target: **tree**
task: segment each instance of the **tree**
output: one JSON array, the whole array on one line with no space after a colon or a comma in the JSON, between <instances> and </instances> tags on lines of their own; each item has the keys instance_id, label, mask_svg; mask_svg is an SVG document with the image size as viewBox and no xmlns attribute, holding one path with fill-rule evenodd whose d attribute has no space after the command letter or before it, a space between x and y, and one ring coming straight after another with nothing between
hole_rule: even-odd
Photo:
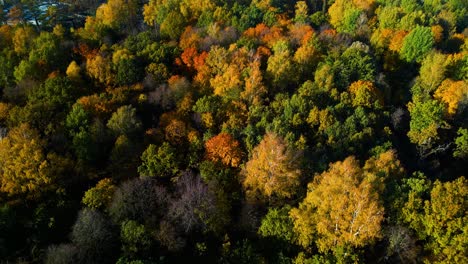
<instances>
[{"instance_id":1,"label":"tree","mask_svg":"<svg viewBox=\"0 0 468 264\"><path fill-rule=\"evenodd\" d=\"M307 248L315 241L320 252L326 252L349 246L354 247L361 247L371 243L381 237L381 224L384 218L384 209L380 201L378 192L374 187L373 177L367 176L365 171L360 167L358 161L353 157L349 157L344 160L331 164L329 169L321 174L315 176L313 182L309 183L307 195L297 208L291 210L290 215L293 220L295 231L298 235L299 243Z\"/></svg>"},{"instance_id":2,"label":"tree","mask_svg":"<svg viewBox=\"0 0 468 264\"><path fill-rule=\"evenodd\" d=\"M407 133L412 143L415 143L421 146L431 147L439 137L438 134L438 129L446 126L443 117L444 109L442 104L435 100L429 100L425 102L410 102L408 105L408 109L410 113L411 118L410 125L410 131Z\"/></svg>"},{"instance_id":3,"label":"tree","mask_svg":"<svg viewBox=\"0 0 468 264\"><path fill-rule=\"evenodd\" d=\"M205 142L206 156L207 159L216 162L220 162L227 166L237 167L241 164L243 154L238 141L236 140L230 135L226 133L221 133L216 136L212 138Z\"/></svg>"},{"instance_id":4,"label":"tree","mask_svg":"<svg viewBox=\"0 0 468 264\"><path fill-rule=\"evenodd\" d=\"M244 177L243 184L249 195L269 198L273 197L282 198L291 198L296 192L299 186L301 174L299 167L300 163L301 153L288 147L286 142L278 135L271 133L267 133L258 146L253 149L252 157L247 163L243 172Z\"/></svg>"},{"instance_id":5,"label":"tree","mask_svg":"<svg viewBox=\"0 0 468 264\"><path fill-rule=\"evenodd\" d=\"M60 160L56 155L46 155L43 149L45 142L41 140L37 131L31 128L27 124L23 124L18 127L16 127L9 131L6 137L0 140L0 191L10 196L26 196L27 199L36 198L46 191L53 189L57 175L56 173L61 171Z\"/></svg>"},{"instance_id":6,"label":"tree","mask_svg":"<svg viewBox=\"0 0 468 264\"><path fill-rule=\"evenodd\" d=\"M84 209L78 214L78 218L73 226L71 236L71 241L79 248L79 258L81 263L111 263L114 258L112 254L116 249L117 241L117 237L107 218L98 211L88 209Z\"/></svg>"},{"instance_id":7,"label":"tree","mask_svg":"<svg viewBox=\"0 0 468 264\"><path fill-rule=\"evenodd\" d=\"M74 61L72 61L69 65L66 70L66 73L67 77L71 79L76 81L81 79L80 73L81 69L79 65Z\"/></svg>"},{"instance_id":8,"label":"tree","mask_svg":"<svg viewBox=\"0 0 468 264\"><path fill-rule=\"evenodd\" d=\"M87 58L86 64L86 68L87 72L91 77L95 79L101 83L106 85L110 85L113 81L114 77L111 71L111 64L108 58L104 57L100 55L95 55L97 56L91 56Z\"/></svg>"},{"instance_id":9,"label":"tree","mask_svg":"<svg viewBox=\"0 0 468 264\"><path fill-rule=\"evenodd\" d=\"M142 164L138 168L138 172L140 176L161 177L169 177L176 176L179 172L179 162L176 155L176 150L172 147L165 141L158 149L155 145L151 144L148 147L141 156Z\"/></svg>"},{"instance_id":10,"label":"tree","mask_svg":"<svg viewBox=\"0 0 468 264\"><path fill-rule=\"evenodd\" d=\"M275 43L273 48L274 54L268 58L267 64L266 75L270 81L273 86L277 88L277 91L280 91L288 87L295 79L293 59L290 53L290 48L288 42L284 40L280 40Z\"/></svg>"},{"instance_id":11,"label":"tree","mask_svg":"<svg viewBox=\"0 0 468 264\"><path fill-rule=\"evenodd\" d=\"M465 250L467 245L465 237L468 229L467 222L468 219L466 214L468 191L466 187L468 183L463 176L453 181L443 183L437 180L430 190L430 199L426 200L424 192L416 189L412 189L409 194L409 198L403 208L403 214L406 220L417 233L420 239L424 239L428 242L427 246L433 253L431 260L440 263L454 263L463 262L466 258Z\"/></svg>"},{"instance_id":12,"label":"tree","mask_svg":"<svg viewBox=\"0 0 468 264\"><path fill-rule=\"evenodd\" d=\"M122 59L117 63L116 68L116 72L115 81L117 85L128 85L133 84L139 81L143 78L143 70L140 66L135 59Z\"/></svg>"},{"instance_id":13,"label":"tree","mask_svg":"<svg viewBox=\"0 0 468 264\"><path fill-rule=\"evenodd\" d=\"M115 192L109 209L109 213L115 223L121 223L126 220L133 220L151 227L156 227L163 215L165 215L167 207L167 203L170 197L165 188L158 185L156 181L150 178L137 178L124 182Z\"/></svg>"},{"instance_id":14,"label":"tree","mask_svg":"<svg viewBox=\"0 0 468 264\"><path fill-rule=\"evenodd\" d=\"M418 26L414 29L404 38L403 45L400 51L400 56L405 60L409 62L421 62L433 47L435 42L432 33L431 29L428 27L424 27Z\"/></svg>"},{"instance_id":15,"label":"tree","mask_svg":"<svg viewBox=\"0 0 468 264\"><path fill-rule=\"evenodd\" d=\"M120 236L122 241L122 249L125 255L130 256L139 256L137 255L143 253L148 250L151 244L151 239L148 232L145 227L137 222L132 220L129 220L122 223L121 228Z\"/></svg>"},{"instance_id":16,"label":"tree","mask_svg":"<svg viewBox=\"0 0 468 264\"><path fill-rule=\"evenodd\" d=\"M112 199L114 192L116 188L111 179L106 178L99 181L96 186L86 191L82 200L83 204L92 209L102 209L108 206Z\"/></svg>"},{"instance_id":17,"label":"tree","mask_svg":"<svg viewBox=\"0 0 468 264\"><path fill-rule=\"evenodd\" d=\"M126 29L124 28L131 29L137 22L137 15L139 7L138 6L138 2L134 0L108 0L107 3L102 4L96 11L96 19L98 22L117 30Z\"/></svg>"},{"instance_id":18,"label":"tree","mask_svg":"<svg viewBox=\"0 0 468 264\"><path fill-rule=\"evenodd\" d=\"M273 239L278 240L284 243L294 243L296 237L293 231L294 226L292 220L289 216L290 206L285 206L279 209L275 208L270 208L264 218L262 219L261 224L258 230L259 235L268 239Z\"/></svg>"},{"instance_id":19,"label":"tree","mask_svg":"<svg viewBox=\"0 0 468 264\"><path fill-rule=\"evenodd\" d=\"M467 158L468 156L468 129L460 128L459 129L457 132L458 137L455 140L456 147L453 155L455 156L453 157L463 158Z\"/></svg>"},{"instance_id":20,"label":"tree","mask_svg":"<svg viewBox=\"0 0 468 264\"><path fill-rule=\"evenodd\" d=\"M169 219L176 223L183 233L188 233L199 230L197 231L220 233L228 222L229 221L227 207L224 205L224 201L220 200L212 189L202 181L200 177L187 172L180 177L178 179L176 187L177 198L172 200L168 211Z\"/></svg>"},{"instance_id":21,"label":"tree","mask_svg":"<svg viewBox=\"0 0 468 264\"><path fill-rule=\"evenodd\" d=\"M368 81L357 81L350 84L349 90L351 93L353 107L362 106L370 108L383 106L383 96L380 91L376 88L372 82Z\"/></svg>"},{"instance_id":22,"label":"tree","mask_svg":"<svg viewBox=\"0 0 468 264\"><path fill-rule=\"evenodd\" d=\"M458 81L454 81L450 79L445 79L437 89L434 94L434 98L440 101L446 105L447 113L451 116L455 115L461 107L461 111L468 103L468 83L463 80Z\"/></svg>"},{"instance_id":23,"label":"tree","mask_svg":"<svg viewBox=\"0 0 468 264\"><path fill-rule=\"evenodd\" d=\"M443 54L439 53L430 53L422 62L420 70L420 75L421 83L425 89L429 92L433 92L441 83L444 79L447 71L446 69L447 63L447 56Z\"/></svg>"},{"instance_id":24,"label":"tree","mask_svg":"<svg viewBox=\"0 0 468 264\"><path fill-rule=\"evenodd\" d=\"M140 132L142 128L142 124L136 115L136 109L129 105L118 108L112 115L107 124L107 127L116 135L134 135L139 132Z\"/></svg>"}]
</instances>

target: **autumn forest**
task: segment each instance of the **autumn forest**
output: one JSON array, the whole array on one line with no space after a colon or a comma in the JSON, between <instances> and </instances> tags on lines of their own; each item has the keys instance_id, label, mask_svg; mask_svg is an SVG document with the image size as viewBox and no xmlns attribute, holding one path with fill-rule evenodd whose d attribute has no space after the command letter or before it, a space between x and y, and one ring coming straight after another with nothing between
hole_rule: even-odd
<instances>
[{"instance_id":1,"label":"autumn forest","mask_svg":"<svg viewBox=\"0 0 468 264\"><path fill-rule=\"evenodd\" d=\"M326 263L468 263L468 89L468 0L46 0L0 0L0 263L90 263L103 264L228 263L319 264Z\"/></svg>"}]
</instances>

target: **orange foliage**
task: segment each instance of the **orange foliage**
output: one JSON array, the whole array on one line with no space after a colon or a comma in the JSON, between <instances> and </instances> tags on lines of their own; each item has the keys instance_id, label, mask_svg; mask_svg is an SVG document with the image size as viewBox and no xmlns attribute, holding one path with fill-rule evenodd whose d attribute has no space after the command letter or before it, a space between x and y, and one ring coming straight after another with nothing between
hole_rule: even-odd
<instances>
[{"instance_id":1,"label":"orange foliage","mask_svg":"<svg viewBox=\"0 0 468 264\"><path fill-rule=\"evenodd\" d=\"M187 26L184 31L181 35L179 43L179 47L185 50L185 49L190 48L197 48L199 44L200 40L200 37L198 33L194 30L192 26Z\"/></svg>"},{"instance_id":2,"label":"orange foliage","mask_svg":"<svg viewBox=\"0 0 468 264\"><path fill-rule=\"evenodd\" d=\"M403 43L404 40L408 32L403 30L400 30L395 33L391 41L390 40L389 48L391 51L398 52L401 50Z\"/></svg>"},{"instance_id":3,"label":"orange foliage","mask_svg":"<svg viewBox=\"0 0 468 264\"><path fill-rule=\"evenodd\" d=\"M434 98L437 99L445 104L449 115L453 115L457 113L458 107L461 102L468 102L468 84L462 80L458 81L454 81L450 79L445 79L439 87L434 94Z\"/></svg>"},{"instance_id":4,"label":"orange foliage","mask_svg":"<svg viewBox=\"0 0 468 264\"><path fill-rule=\"evenodd\" d=\"M431 27L431 30L434 37L435 42L438 43L442 41L443 39L443 30L442 26L438 25L435 25Z\"/></svg>"},{"instance_id":5,"label":"orange foliage","mask_svg":"<svg viewBox=\"0 0 468 264\"><path fill-rule=\"evenodd\" d=\"M240 143L236 140L230 135L226 133L221 133L205 142L206 155L206 159L216 162L220 162L227 166L238 167L241 162L243 154L240 148Z\"/></svg>"},{"instance_id":6,"label":"orange foliage","mask_svg":"<svg viewBox=\"0 0 468 264\"><path fill-rule=\"evenodd\" d=\"M73 51L78 54L82 56L87 59L90 59L98 55L98 50L96 49L92 49L87 45L82 43L78 45L78 47L73 48Z\"/></svg>"},{"instance_id":7,"label":"orange foliage","mask_svg":"<svg viewBox=\"0 0 468 264\"><path fill-rule=\"evenodd\" d=\"M376 48L382 50L388 47L394 35L394 31L390 29L376 29L372 35L371 40L372 45Z\"/></svg>"},{"instance_id":8,"label":"orange foliage","mask_svg":"<svg viewBox=\"0 0 468 264\"><path fill-rule=\"evenodd\" d=\"M254 39L260 39L262 44L266 44L267 46L271 48L275 42L282 38L284 38L283 31L280 27L274 26L270 28L264 24L263 23L259 24L254 28L250 28L248 29L244 32L244 36Z\"/></svg>"},{"instance_id":9,"label":"orange foliage","mask_svg":"<svg viewBox=\"0 0 468 264\"><path fill-rule=\"evenodd\" d=\"M196 48L192 47L190 47L185 49L181 55L182 62L189 68L192 68L194 63L194 61L193 63L194 57L198 56L198 52Z\"/></svg>"},{"instance_id":10,"label":"orange foliage","mask_svg":"<svg viewBox=\"0 0 468 264\"><path fill-rule=\"evenodd\" d=\"M309 39L310 41L314 35L314 31L312 27L308 25L304 24L294 24L290 29L289 33L289 37L293 43L297 44L301 44L304 45L304 43L308 43Z\"/></svg>"},{"instance_id":11,"label":"orange foliage","mask_svg":"<svg viewBox=\"0 0 468 264\"><path fill-rule=\"evenodd\" d=\"M82 98L78 99L78 103L82 105L85 110L88 111L94 115L101 116L103 116L112 113L113 110L111 106L108 101L104 98L96 94L93 94L93 95L81 97Z\"/></svg>"},{"instance_id":12,"label":"orange foliage","mask_svg":"<svg viewBox=\"0 0 468 264\"><path fill-rule=\"evenodd\" d=\"M373 9L375 4L375 1L373 0L353 0L354 5L360 9L367 11L369 11Z\"/></svg>"}]
</instances>

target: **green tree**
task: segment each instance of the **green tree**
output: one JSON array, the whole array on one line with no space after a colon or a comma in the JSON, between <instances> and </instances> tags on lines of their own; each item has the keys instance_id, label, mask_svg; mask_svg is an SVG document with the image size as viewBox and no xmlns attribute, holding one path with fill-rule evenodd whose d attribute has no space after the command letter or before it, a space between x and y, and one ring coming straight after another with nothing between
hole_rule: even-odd
<instances>
[{"instance_id":1,"label":"green tree","mask_svg":"<svg viewBox=\"0 0 468 264\"><path fill-rule=\"evenodd\" d=\"M435 42L433 34L430 27L424 27L418 26L410 32L405 38L403 42L403 45L400 51L400 56L408 62L421 62L433 47Z\"/></svg>"},{"instance_id":2,"label":"green tree","mask_svg":"<svg viewBox=\"0 0 468 264\"><path fill-rule=\"evenodd\" d=\"M138 172L140 176L161 177L167 177L176 176L179 171L179 162L177 158L175 149L166 142L164 142L159 148L152 144L151 143L141 156L142 164L138 168Z\"/></svg>"},{"instance_id":3,"label":"green tree","mask_svg":"<svg viewBox=\"0 0 468 264\"><path fill-rule=\"evenodd\" d=\"M458 137L455 140L456 147L453 155L455 156L453 157L463 158L467 158L468 156L468 129L460 128L459 129L457 133Z\"/></svg>"},{"instance_id":4,"label":"green tree","mask_svg":"<svg viewBox=\"0 0 468 264\"><path fill-rule=\"evenodd\" d=\"M151 244L151 239L148 232L145 228L145 226L140 224L137 222L132 220L128 220L121 224L121 230L120 235L122 243L122 250L126 256L137 256L143 253L148 250Z\"/></svg>"},{"instance_id":5,"label":"green tree","mask_svg":"<svg viewBox=\"0 0 468 264\"><path fill-rule=\"evenodd\" d=\"M292 220L289 216L290 206L285 206L279 209L275 208L270 208L267 213L262 220L258 232L259 235L268 239L274 239L282 242L288 244L293 244L295 241L295 234L293 231L294 226Z\"/></svg>"},{"instance_id":6,"label":"green tree","mask_svg":"<svg viewBox=\"0 0 468 264\"><path fill-rule=\"evenodd\" d=\"M140 66L135 59L129 58L131 59L123 59L119 60L115 66L116 70L116 72L115 81L117 85L128 85L133 84L139 81L143 78L143 70Z\"/></svg>"},{"instance_id":7,"label":"green tree","mask_svg":"<svg viewBox=\"0 0 468 264\"><path fill-rule=\"evenodd\" d=\"M430 189L430 199L425 198L429 188L424 189L412 188L409 194L407 202L402 209L405 219L417 233L419 238L427 241L426 247L433 252L433 256L428 261L440 263L457 263L466 261L466 253L467 242L465 238L468 230L466 213L468 192L466 187L468 183L463 176L453 181L443 183L439 181L435 182Z\"/></svg>"},{"instance_id":8,"label":"green tree","mask_svg":"<svg viewBox=\"0 0 468 264\"><path fill-rule=\"evenodd\" d=\"M435 100L429 100L425 102L416 102L408 104L408 109L410 113L411 118L410 125L410 131L407 133L412 143L415 143L421 146L425 146L430 148L439 138L438 133L438 129L446 126L443 117L444 113L444 109L443 105L439 102Z\"/></svg>"},{"instance_id":9,"label":"green tree","mask_svg":"<svg viewBox=\"0 0 468 264\"><path fill-rule=\"evenodd\" d=\"M99 181L96 186L86 191L82 200L83 204L92 209L102 209L109 205L112 199L114 192L116 188L111 179L106 178Z\"/></svg>"},{"instance_id":10,"label":"green tree","mask_svg":"<svg viewBox=\"0 0 468 264\"><path fill-rule=\"evenodd\" d=\"M107 127L116 135L134 135L139 132L140 132L142 128L142 124L136 114L136 109L129 105L118 108L112 115L107 124Z\"/></svg>"}]
</instances>

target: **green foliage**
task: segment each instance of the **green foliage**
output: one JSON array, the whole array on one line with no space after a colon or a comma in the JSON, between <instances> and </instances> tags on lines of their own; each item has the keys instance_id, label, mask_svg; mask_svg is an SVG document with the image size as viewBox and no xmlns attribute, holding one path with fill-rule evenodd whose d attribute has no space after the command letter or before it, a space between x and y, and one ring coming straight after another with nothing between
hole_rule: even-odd
<instances>
[{"instance_id":1,"label":"green foliage","mask_svg":"<svg viewBox=\"0 0 468 264\"><path fill-rule=\"evenodd\" d=\"M143 70L139 66L135 59L122 59L115 65L116 69L116 74L115 81L117 85L128 85L133 84L141 80L143 76Z\"/></svg>"},{"instance_id":2,"label":"green foliage","mask_svg":"<svg viewBox=\"0 0 468 264\"><path fill-rule=\"evenodd\" d=\"M293 231L293 225L292 221L289 216L289 212L291 208L288 205L279 209L273 208L269 210L267 214L262 220L261 225L258 230L258 233L263 237L270 239L272 238L283 242L293 244L295 239L295 235Z\"/></svg>"},{"instance_id":3,"label":"green foliage","mask_svg":"<svg viewBox=\"0 0 468 264\"><path fill-rule=\"evenodd\" d=\"M177 158L175 149L166 142L165 142L158 148L151 143L141 156L142 164L138 168L138 172L140 176L159 177L167 177L176 176L179 171L179 163Z\"/></svg>"},{"instance_id":4,"label":"green foliage","mask_svg":"<svg viewBox=\"0 0 468 264\"><path fill-rule=\"evenodd\" d=\"M434 143L434 141L438 139L438 129L444 125L444 121L443 117L444 111L443 105L437 101L433 100L428 100L430 101L411 103L409 106L409 110L411 118L410 125L410 131L407 133L411 141L419 145L430 145Z\"/></svg>"},{"instance_id":5,"label":"green foliage","mask_svg":"<svg viewBox=\"0 0 468 264\"><path fill-rule=\"evenodd\" d=\"M456 147L454 153L453 152L454 157L463 158L467 158L468 156L468 129L466 129L460 128L457 133L458 136L455 140Z\"/></svg>"},{"instance_id":6,"label":"green foliage","mask_svg":"<svg viewBox=\"0 0 468 264\"><path fill-rule=\"evenodd\" d=\"M82 200L83 204L92 209L102 209L108 205L109 205L112 199L113 194L115 190L115 187L110 179L106 178L98 182L96 186L86 191Z\"/></svg>"},{"instance_id":7,"label":"green foliage","mask_svg":"<svg viewBox=\"0 0 468 264\"><path fill-rule=\"evenodd\" d=\"M404 40L403 45L400 51L400 56L408 62L421 62L432 48L433 48L434 44L434 38L432 33L431 28L418 26L413 30L406 36Z\"/></svg>"},{"instance_id":8,"label":"green foliage","mask_svg":"<svg viewBox=\"0 0 468 264\"><path fill-rule=\"evenodd\" d=\"M126 105L119 108L113 113L111 117L107 123L107 127L116 135L133 135L137 133L141 130L142 124L136 114L136 109L130 105Z\"/></svg>"},{"instance_id":9,"label":"green foliage","mask_svg":"<svg viewBox=\"0 0 468 264\"><path fill-rule=\"evenodd\" d=\"M122 223L120 235L122 243L122 249L125 255L130 256L134 256L141 252L143 252L148 249L151 244L151 239L149 235L144 226L134 221L130 220Z\"/></svg>"},{"instance_id":10,"label":"green foliage","mask_svg":"<svg viewBox=\"0 0 468 264\"><path fill-rule=\"evenodd\" d=\"M258 0L146 0L67 1L59 5L31 0L0 0L0 260L7 263L176 263L189 261L204 263L414 263L466 263L466 198L465 161L468 156L467 37L467 0L343 0L321 1Z\"/></svg>"}]
</instances>

